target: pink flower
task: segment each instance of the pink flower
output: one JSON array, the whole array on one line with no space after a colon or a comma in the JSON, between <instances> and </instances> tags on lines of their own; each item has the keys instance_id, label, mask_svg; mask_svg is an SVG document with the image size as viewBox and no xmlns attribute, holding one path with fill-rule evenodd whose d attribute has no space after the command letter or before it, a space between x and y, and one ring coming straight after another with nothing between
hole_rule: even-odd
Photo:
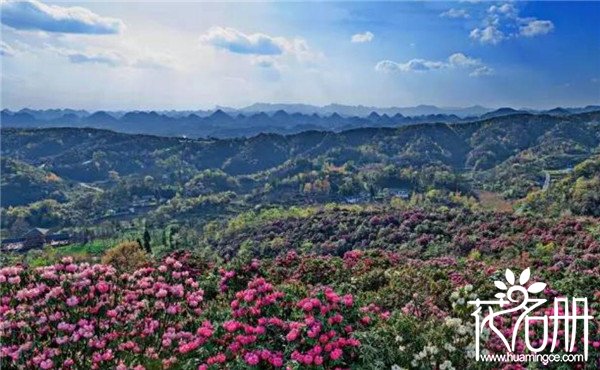
<instances>
[{"instance_id":1,"label":"pink flower","mask_svg":"<svg viewBox=\"0 0 600 370\"><path fill-rule=\"evenodd\" d=\"M66 271L72 273L76 271L77 271L77 265L70 263L72 264L67 265L65 268Z\"/></svg>"},{"instance_id":2,"label":"pink flower","mask_svg":"<svg viewBox=\"0 0 600 370\"><path fill-rule=\"evenodd\" d=\"M276 367L280 367L283 366L283 360L282 358L278 356L275 356L271 358L271 364Z\"/></svg>"},{"instance_id":3,"label":"pink flower","mask_svg":"<svg viewBox=\"0 0 600 370\"><path fill-rule=\"evenodd\" d=\"M220 353L216 355L208 358L207 360L207 364L211 365L219 363L224 363L226 362L226 358L225 354L221 353Z\"/></svg>"},{"instance_id":4,"label":"pink flower","mask_svg":"<svg viewBox=\"0 0 600 370\"><path fill-rule=\"evenodd\" d=\"M337 348L330 353L330 358L335 361L336 360L343 356L343 352L341 349Z\"/></svg>"},{"instance_id":5,"label":"pink flower","mask_svg":"<svg viewBox=\"0 0 600 370\"><path fill-rule=\"evenodd\" d=\"M158 298L162 298L166 297L168 293L167 290L163 289L161 289L154 295Z\"/></svg>"},{"instance_id":6,"label":"pink flower","mask_svg":"<svg viewBox=\"0 0 600 370\"><path fill-rule=\"evenodd\" d=\"M244 359L247 364L252 365L256 365L258 364L260 360L258 356L254 353L253 352L249 352L245 354Z\"/></svg>"},{"instance_id":7,"label":"pink flower","mask_svg":"<svg viewBox=\"0 0 600 370\"><path fill-rule=\"evenodd\" d=\"M208 328L202 327L200 328L199 328L197 332L199 336L200 335L206 337L208 337L212 335L212 330Z\"/></svg>"},{"instance_id":8,"label":"pink flower","mask_svg":"<svg viewBox=\"0 0 600 370\"><path fill-rule=\"evenodd\" d=\"M70 367L74 365L74 361L70 358L66 359L63 363L63 367Z\"/></svg>"},{"instance_id":9,"label":"pink flower","mask_svg":"<svg viewBox=\"0 0 600 370\"><path fill-rule=\"evenodd\" d=\"M344 304L345 305L349 307L353 305L353 296L349 294L348 294L344 296L343 295L342 301Z\"/></svg>"},{"instance_id":10,"label":"pink flower","mask_svg":"<svg viewBox=\"0 0 600 370\"><path fill-rule=\"evenodd\" d=\"M43 361L39 365L41 369L50 369L52 368L54 364L53 364L52 360L48 359Z\"/></svg>"},{"instance_id":11,"label":"pink flower","mask_svg":"<svg viewBox=\"0 0 600 370\"><path fill-rule=\"evenodd\" d=\"M173 315L177 314L180 310L180 306L177 304L173 305L170 305L167 309L167 313Z\"/></svg>"},{"instance_id":12,"label":"pink flower","mask_svg":"<svg viewBox=\"0 0 600 370\"><path fill-rule=\"evenodd\" d=\"M232 332L236 331L239 327L239 323L235 321L228 321L224 323L223 322L223 327L226 331L231 332Z\"/></svg>"},{"instance_id":13,"label":"pink flower","mask_svg":"<svg viewBox=\"0 0 600 370\"><path fill-rule=\"evenodd\" d=\"M311 311L313 309L313 305L312 302L308 301L307 301L302 304L302 309L305 311Z\"/></svg>"},{"instance_id":14,"label":"pink flower","mask_svg":"<svg viewBox=\"0 0 600 370\"><path fill-rule=\"evenodd\" d=\"M109 286L106 282L102 281L101 281L96 284L96 289L102 294L108 292L110 287Z\"/></svg>"},{"instance_id":15,"label":"pink flower","mask_svg":"<svg viewBox=\"0 0 600 370\"><path fill-rule=\"evenodd\" d=\"M288 341L292 341L296 340L299 334L298 330L294 330L296 329L292 330L286 335L287 342Z\"/></svg>"},{"instance_id":16,"label":"pink flower","mask_svg":"<svg viewBox=\"0 0 600 370\"><path fill-rule=\"evenodd\" d=\"M312 356L308 354L303 357L303 361L305 365L311 365L313 361L313 356Z\"/></svg>"},{"instance_id":17,"label":"pink flower","mask_svg":"<svg viewBox=\"0 0 600 370\"><path fill-rule=\"evenodd\" d=\"M114 357L114 356L111 349L108 350L102 354L102 359L105 361L109 361L113 359Z\"/></svg>"},{"instance_id":18,"label":"pink flower","mask_svg":"<svg viewBox=\"0 0 600 370\"><path fill-rule=\"evenodd\" d=\"M76 296L72 296L66 300L66 304L70 307L71 307L75 306L79 304L79 300Z\"/></svg>"}]
</instances>

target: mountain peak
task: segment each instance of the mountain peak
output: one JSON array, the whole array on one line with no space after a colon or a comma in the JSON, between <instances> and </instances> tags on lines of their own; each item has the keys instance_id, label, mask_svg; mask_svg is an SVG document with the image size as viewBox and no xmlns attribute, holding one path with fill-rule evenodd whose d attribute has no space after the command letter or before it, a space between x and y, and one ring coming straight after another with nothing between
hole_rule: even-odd
<instances>
[{"instance_id":1,"label":"mountain peak","mask_svg":"<svg viewBox=\"0 0 600 370\"><path fill-rule=\"evenodd\" d=\"M221 109L217 109L216 111L212 113L209 117L211 119L231 119L232 117L230 116L222 110Z\"/></svg>"},{"instance_id":2,"label":"mountain peak","mask_svg":"<svg viewBox=\"0 0 600 370\"><path fill-rule=\"evenodd\" d=\"M373 111L368 115L368 117L367 118L371 120L377 120L381 117L377 112Z\"/></svg>"},{"instance_id":3,"label":"mountain peak","mask_svg":"<svg viewBox=\"0 0 600 370\"><path fill-rule=\"evenodd\" d=\"M286 111L282 110L277 110L273 115L272 117L278 119L286 119L290 116L289 115Z\"/></svg>"}]
</instances>

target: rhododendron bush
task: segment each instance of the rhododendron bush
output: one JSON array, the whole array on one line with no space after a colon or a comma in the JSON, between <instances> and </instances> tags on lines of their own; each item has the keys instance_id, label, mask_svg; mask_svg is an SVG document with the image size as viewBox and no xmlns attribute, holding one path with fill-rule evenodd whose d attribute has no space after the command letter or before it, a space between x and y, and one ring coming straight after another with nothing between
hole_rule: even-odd
<instances>
[{"instance_id":1,"label":"rhododendron bush","mask_svg":"<svg viewBox=\"0 0 600 370\"><path fill-rule=\"evenodd\" d=\"M134 271L111 265L76 263L68 258L49 266L36 268L18 264L0 269L0 357L2 368L141 369L386 369L514 369L519 365L475 362L473 307L466 304L469 300L492 297L498 292L493 282L503 278L507 267L517 272L531 267L532 277L547 284L542 294L548 299L556 297L588 297L590 313L594 318L589 327L589 361L565 365L570 368L600 369L600 263L600 232L584 223L562 222L557 225L526 225L517 220L509 224L520 230L518 235L501 240L489 232L491 248L477 245L469 255L449 253L443 256L416 256L413 250L368 248L347 250L341 255L283 249L272 258L241 253L229 261L208 258L200 253L182 252L149 262ZM482 353L502 354L506 352L496 337L485 331L482 335ZM512 332L517 317L508 315L496 326L506 333ZM510 226L487 224L486 229L499 230ZM577 346L582 347L582 327L578 327ZM517 337L517 349L524 349L524 337ZM554 363L549 368L565 367L564 363ZM545 307L534 314L544 314Z\"/></svg>"},{"instance_id":2,"label":"rhododendron bush","mask_svg":"<svg viewBox=\"0 0 600 370\"><path fill-rule=\"evenodd\" d=\"M360 342L353 334L387 317L388 313L373 304L361 308L351 294L340 295L328 287L311 288L288 285L275 286L262 277L251 276L244 289L233 292L227 284L236 272L226 270L220 283L221 293L207 301L199 283L208 272L197 270L187 265L185 260L168 257L160 265L142 268L132 273L117 273L113 267L105 265L75 264L68 258L55 265L31 270L18 266L0 269L0 281L2 294L0 311L2 344L1 353L3 366L50 369L55 368L191 368L205 369L232 368L294 368L302 366L315 366L323 368L347 368L357 361Z\"/></svg>"}]
</instances>

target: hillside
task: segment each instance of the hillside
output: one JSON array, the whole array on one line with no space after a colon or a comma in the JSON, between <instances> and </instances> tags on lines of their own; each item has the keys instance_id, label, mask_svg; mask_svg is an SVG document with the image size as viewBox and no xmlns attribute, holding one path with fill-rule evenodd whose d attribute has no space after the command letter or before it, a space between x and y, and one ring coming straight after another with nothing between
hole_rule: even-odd
<instances>
[{"instance_id":1,"label":"hillside","mask_svg":"<svg viewBox=\"0 0 600 370\"><path fill-rule=\"evenodd\" d=\"M189 139L143 135L132 135L88 128L2 129L2 157L12 161L16 158L29 169L6 169L9 176L2 182L3 206L22 205L8 212L4 207L3 228L8 228L20 218L31 224L40 221L30 213L45 201L55 200L59 202L43 203L56 217L45 217L44 226L70 226L74 220L93 223L135 207L160 225L174 219L186 219L219 215L262 204L305 204L335 202L380 202L399 194L406 198L433 190L442 191L433 198L444 199L444 192L459 192L466 196L477 197L477 191L482 189L499 193L509 199L519 199L542 186L546 170L561 170L576 165L598 152L600 144L600 112L561 116L518 114L462 124L423 124L394 128L361 128L339 132L309 131L291 135L263 134L248 138L230 139ZM44 179L45 173L55 174L69 188L52 189ZM24 200L12 192L16 183L29 196ZM589 214L590 210L586 208L573 213Z\"/></svg>"},{"instance_id":2,"label":"hillside","mask_svg":"<svg viewBox=\"0 0 600 370\"><path fill-rule=\"evenodd\" d=\"M28 204L35 201L48 198L62 201L66 200L65 193L67 191L65 181L51 172L14 159L4 157L0 159L2 176L1 181L1 203L3 207Z\"/></svg>"},{"instance_id":3,"label":"hillside","mask_svg":"<svg viewBox=\"0 0 600 370\"><path fill-rule=\"evenodd\" d=\"M535 248L551 239L561 246L552 252L563 257L569 253L579 253L589 247L593 240L587 230L595 225L593 219L586 220L564 219L559 221L537 216L522 216L489 212L473 211L459 207L448 210L442 208L432 209L377 206L330 206L323 208L313 208L282 210L249 211L226 221L207 225L204 230L203 246L229 258L239 255L249 258L275 257L291 251L340 256L351 250L386 250L401 254L406 257L425 260L450 255L460 257L477 255L500 260L509 260L517 250L529 251L537 263L551 264L550 255L543 250ZM583 222L574 233L573 227L576 222Z\"/></svg>"},{"instance_id":4,"label":"hillside","mask_svg":"<svg viewBox=\"0 0 600 370\"><path fill-rule=\"evenodd\" d=\"M569 168L565 171L560 171L554 174L549 174L550 177L547 189L543 189L530 193L522 202L521 206L524 211L535 213L542 213L550 215L558 215L566 211L578 214L583 213L598 217L600 217L600 157L595 156L580 163L573 168Z\"/></svg>"},{"instance_id":5,"label":"hillside","mask_svg":"<svg viewBox=\"0 0 600 370\"><path fill-rule=\"evenodd\" d=\"M262 134L246 139L214 140L197 140L121 134L102 130L58 128L54 129L2 129L2 152L9 157L17 155L27 162L46 165L61 176L79 177L83 180L105 180L110 170L125 174L140 172L150 174L158 170L159 162L175 155L186 164L196 169L219 168L230 174L247 174L269 169L282 164L287 160L301 158L312 159L324 154L335 160L335 151L367 148L386 159L414 165L440 163L454 167L474 167L478 169L488 169L527 149L537 150L553 143L573 143L580 154L591 153L600 143L600 112L559 117L527 114L496 118L459 125L437 124L424 124L398 128L363 128L340 132L310 131L292 135ZM352 161L367 161L368 154L357 152ZM128 161L119 160L126 154Z\"/></svg>"}]
</instances>

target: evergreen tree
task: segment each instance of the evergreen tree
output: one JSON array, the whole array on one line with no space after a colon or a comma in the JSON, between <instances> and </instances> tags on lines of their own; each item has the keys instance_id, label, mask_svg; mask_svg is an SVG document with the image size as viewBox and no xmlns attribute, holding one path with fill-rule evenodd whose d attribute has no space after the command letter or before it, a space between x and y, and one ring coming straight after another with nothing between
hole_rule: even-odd
<instances>
[{"instance_id":1,"label":"evergreen tree","mask_svg":"<svg viewBox=\"0 0 600 370\"><path fill-rule=\"evenodd\" d=\"M149 232L147 228L145 228L143 235L143 246L146 253L150 254L152 253L151 244L151 237Z\"/></svg>"}]
</instances>

